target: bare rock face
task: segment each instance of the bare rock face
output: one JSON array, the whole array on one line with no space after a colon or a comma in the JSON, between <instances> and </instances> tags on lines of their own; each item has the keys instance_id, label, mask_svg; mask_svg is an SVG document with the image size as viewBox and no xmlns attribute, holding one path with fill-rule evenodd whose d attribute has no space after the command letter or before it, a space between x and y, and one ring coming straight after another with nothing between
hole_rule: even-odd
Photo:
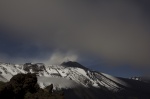
<instances>
[{"instance_id":1,"label":"bare rock face","mask_svg":"<svg viewBox=\"0 0 150 99\"><path fill-rule=\"evenodd\" d=\"M45 65L42 63L38 63L34 64L30 63L26 63L23 65L23 69L28 72L31 72L32 69L33 72L37 72L45 70Z\"/></svg>"},{"instance_id":2,"label":"bare rock face","mask_svg":"<svg viewBox=\"0 0 150 99\"><path fill-rule=\"evenodd\" d=\"M48 91L46 92L52 93L53 89L53 84L52 84L48 86L44 89Z\"/></svg>"},{"instance_id":3,"label":"bare rock face","mask_svg":"<svg viewBox=\"0 0 150 99\"><path fill-rule=\"evenodd\" d=\"M69 61L68 62L64 62L60 65L68 67L73 67L85 69L87 70L88 68L85 67L77 62Z\"/></svg>"}]
</instances>

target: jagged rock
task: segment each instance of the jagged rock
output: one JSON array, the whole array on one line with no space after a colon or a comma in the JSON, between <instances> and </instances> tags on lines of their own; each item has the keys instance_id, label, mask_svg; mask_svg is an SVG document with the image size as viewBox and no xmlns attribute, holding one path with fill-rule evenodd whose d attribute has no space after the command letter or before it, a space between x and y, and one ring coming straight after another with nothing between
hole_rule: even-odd
<instances>
[{"instance_id":1,"label":"jagged rock","mask_svg":"<svg viewBox=\"0 0 150 99\"><path fill-rule=\"evenodd\" d=\"M33 72L37 72L45 70L45 67L43 63L31 64L33 63L26 63L23 65L23 69L28 72L30 72L32 69Z\"/></svg>"},{"instance_id":2,"label":"jagged rock","mask_svg":"<svg viewBox=\"0 0 150 99\"><path fill-rule=\"evenodd\" d=\"M23 99L23 98L26 93L26 92L30 92L32 93L36 92L39 88L39 86L37 84L37 78L35 74L31 74L29 73L27 74L18 74L12 77L8 83L6 83L5 87L1 90L0 95L0 97L5 97L7 99L15 97L13 98L17 99ZM8 94L9 92L9 96Z\"/></svg>"},{"instance_id":3,"label":"jagged rock","mask_svg":"<svg viewBox=\"0 0 150 99\"><path fill-rule=\"evenodd\" d=\"M45 88L49 93L52 93L53 89L53 84L50 85Z\"/></svg>"}]
</instances>

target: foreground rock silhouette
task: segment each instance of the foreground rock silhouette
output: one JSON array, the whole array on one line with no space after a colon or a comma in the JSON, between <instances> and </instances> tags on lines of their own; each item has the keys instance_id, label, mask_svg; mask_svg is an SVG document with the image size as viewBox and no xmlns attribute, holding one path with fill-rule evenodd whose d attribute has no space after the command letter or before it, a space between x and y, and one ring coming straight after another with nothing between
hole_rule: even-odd
<instances>
[{"instance_id":1,"label":"foreground rock silhouette","mask_svg":"<svg viewBox=\"0 0 150 99\"><path fill-rule=\"evenodd\" d=\"M33 74L30 73L26 74L18 74L12 77L9 82L1 84L2 86L0 88L0 99L64 99L64 97L61 91L61 95L60 92L52 92L53 85L51 85L45 89L41 89L37 83L37 79L36 74ZM44 91L47 90L49 91Z\"/></svg>"}]
</instances>

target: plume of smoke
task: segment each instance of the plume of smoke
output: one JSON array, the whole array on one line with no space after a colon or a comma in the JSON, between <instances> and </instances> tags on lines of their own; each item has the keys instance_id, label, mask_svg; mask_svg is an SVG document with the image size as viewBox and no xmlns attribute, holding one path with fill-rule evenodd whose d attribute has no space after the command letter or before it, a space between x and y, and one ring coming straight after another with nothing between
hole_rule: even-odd
<instances>
[{"instance_id":1,"label":"plume of smoke","mask_svg":"<svg viewBox=\"0 0 150 99\"><path fill-rule=\"evenodd\" d=\"M58 65L62 63L62 62L71 61L77 61L78 60L78 56L75 54L71 52L64 53L60 52L54 52L50 57L49 59L44 62L46 65Z\"/></svg>"}]
</instances>

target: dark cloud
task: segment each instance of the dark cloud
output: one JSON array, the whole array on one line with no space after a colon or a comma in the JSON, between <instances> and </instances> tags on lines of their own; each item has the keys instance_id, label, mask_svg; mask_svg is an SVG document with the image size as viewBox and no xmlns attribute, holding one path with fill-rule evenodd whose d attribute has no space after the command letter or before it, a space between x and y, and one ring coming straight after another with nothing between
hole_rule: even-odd
<instances>
[{"instance_id":1,"label":"dark cloud","mask_svg":"<svg viewBox=\"0 0 150 99\"><path fill-rule=\"evenodd\" d=\"M76 0L72 1L66 0L60 1L56 0L54 1L46 0L48 1L32 0L21 1L19 0L12 1L0 0L0 25L10 30L10 32L6 34L18 41L21 39L24 42L28 41L35 45L39 47L58 49L69 50L77 51L78 54L83 52L99 56L101 58L107 62L111 64L115 64L126 63L143 66L150 66L150 28L149 30L150 22L149 18L150 16L150 7L148 6L150 3L148 0L132 0L134 1L128 0L113 1L111 0L94 0L80 1Z\"/></svg>"}]
</instances>

